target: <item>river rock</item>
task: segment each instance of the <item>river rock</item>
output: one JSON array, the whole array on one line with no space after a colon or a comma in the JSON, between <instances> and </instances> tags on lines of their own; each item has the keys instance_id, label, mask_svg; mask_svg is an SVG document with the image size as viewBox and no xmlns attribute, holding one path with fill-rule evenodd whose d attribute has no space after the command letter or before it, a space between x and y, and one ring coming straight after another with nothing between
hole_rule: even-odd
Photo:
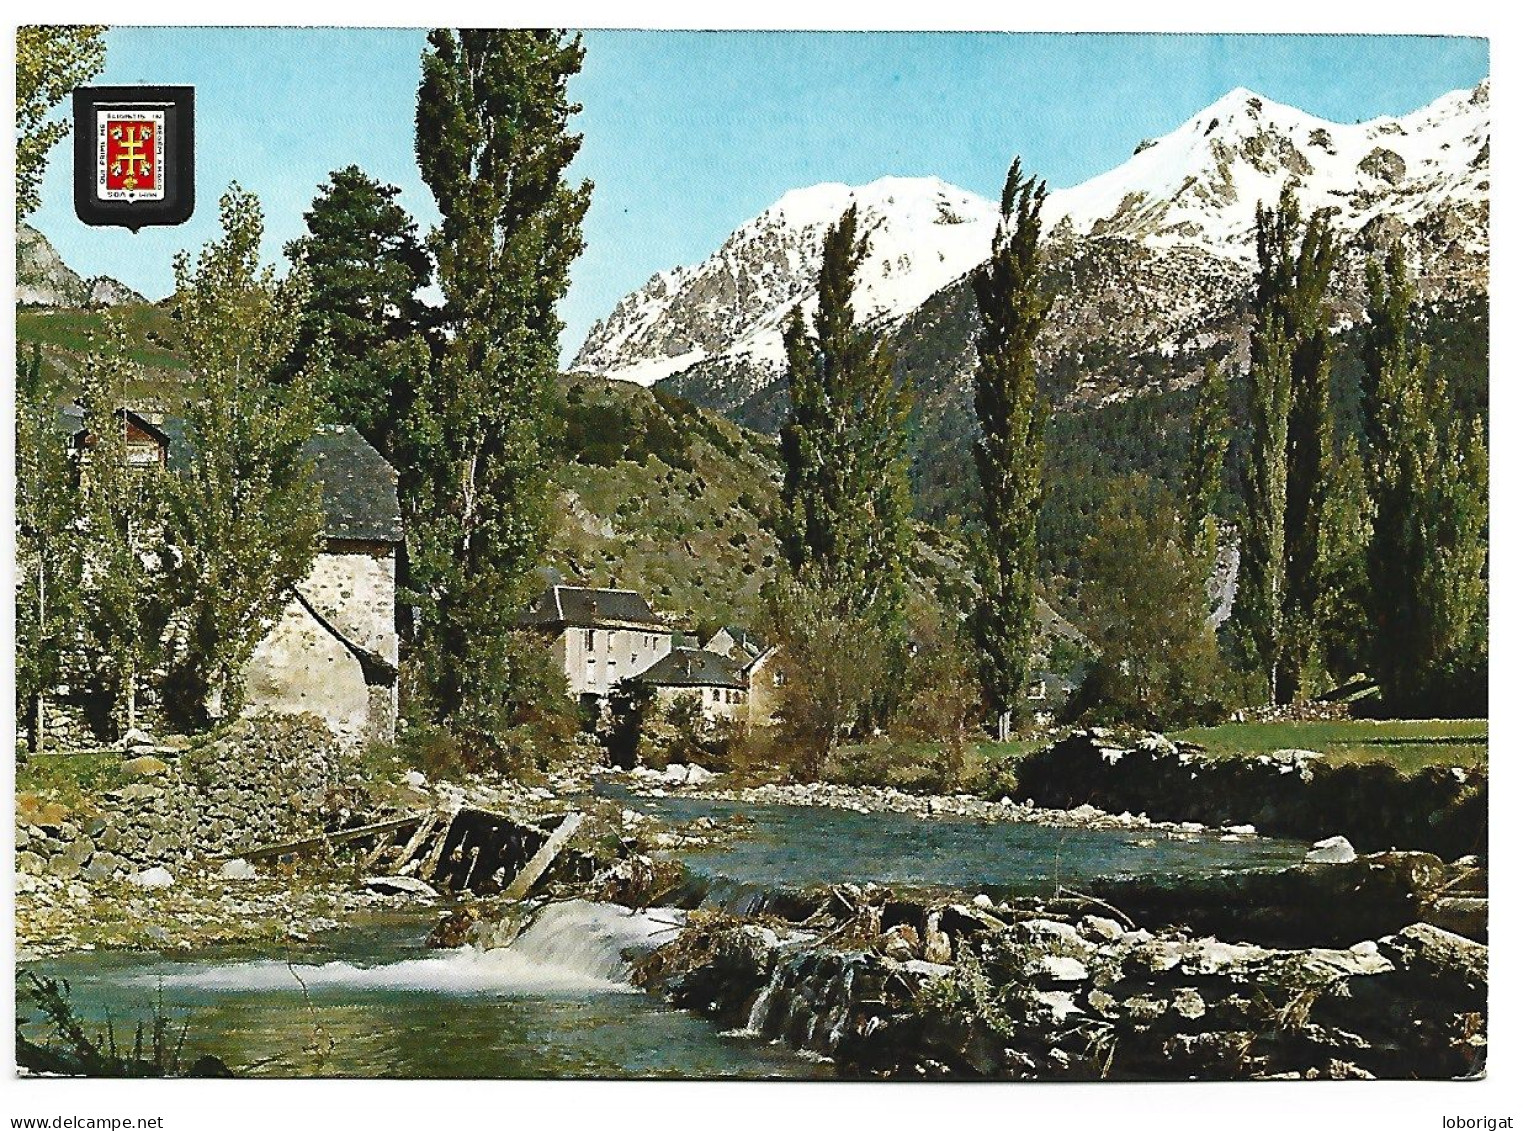
<instances>
[{"instance_id":1,"label":"river rock","mask_svg":"<svg viewBox=\"0 0 1523 1131\"><path fill-rule=\"evenodd\" d=\"M374 876L363 881L363 886L368 890L382 894L402 894L431 899L438 898L439 892L427 883L414 877L404 876Z\"/></svg>"},{"instance_id":2,"label":"river rock","mask_svg":"<svg viewBox=\"0 0 1523 1131\"><path fill-rule=\"evenodd\" d=\"M169 870L161 866L154 866L135 873L128 877L128 882L136 886L148 889L163 889L174 885L176 879Z\"/></svg>"},{"instance_id":3,"label":"river rock","mask_svg":"<svg viewBox=\"0 0 1523 1131\"><path fill-rule=\"evenodd\" d=\"M225 861L219 870L218 875L222 880L243 881L255 880L258 876L257 869L245 859L240 857Z\"/></svg>"},{"instance_id":4,"label":"river rock","mask_svg":"<svg viewBox=\"0 0 1523 1131\"><path fill-rule=\"evenodd\" d=\"M914 927L908 924L900 924L884 932L879 937L875 945L877 950L885 956L900 962L906 962L915 958L920 942L918 934Z\"/></svg>"},{"instance_id":5,"label":"river rock","mask_svg":"<svg viewBox=\"0 0 1523 1131\"><path fill-rule=\"evenodd\" d=\"M1086 981L1090 975L1087 967L1078 959L1068 956L1056 954L1047 954L1042 956L1035 965L1034 975L1042 980L1061 983L1074 983Z\"/></svg>"},{"instance_id":6,"label":"river rock","mask_svg":"<svg viewBox=\"0 0 1523 1131\"><path fill-rule=\"evenodd\" d=\"M1348 839L1342 836L1334 836L1316 842L1304 858L1304 862L1314 864L1342 864L1349 863L1356 859L1357 854Z\"/></svg>"}]
</instances>

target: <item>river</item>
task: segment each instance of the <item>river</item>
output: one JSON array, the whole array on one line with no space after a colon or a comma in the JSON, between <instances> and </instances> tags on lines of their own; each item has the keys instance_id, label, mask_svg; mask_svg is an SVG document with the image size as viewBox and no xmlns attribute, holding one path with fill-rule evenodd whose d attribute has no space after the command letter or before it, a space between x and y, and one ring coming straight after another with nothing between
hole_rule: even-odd
<instances>
[{"instance_id":1,"label":"river","mask_svg":"<svg viewBox=\"0 0 1523 1131\"><path fill-rule=\"evenodd\" d=\"M380 916L324 934L278 955L230 945L188 956L126 951L80 953L43 961L37 969L69 980L75 1010L94 1027L110 1019L120 1044L129 1044L135 1023L150 1018L157 1003L187 1034L184 1060L214 1054L242 1073L267 1076L449 1077L819 1077L830 1069L744 1035L730 1035L629 986L621 951L657 945L676 928L682 912L658 909L640 915L609 906L572 902L547 908L512 946L497 950L428 950L423 945L434 911ZM1076 829L1026 823L916 818L903 815L669 798L628 798L627 805L676 821L743 811L755 822L739 840L681 857L723 903L744 903L746 891L769 887L869 881L1005 893L1037 893L1102 875L1212 871L1286 865L1300 860L1304 845L1262 838L1223 840L1218 834L1172 840L1152 830ZM24 999L17 1007L23 1017L37 1011Z\"/></svg>"}]
</instances>

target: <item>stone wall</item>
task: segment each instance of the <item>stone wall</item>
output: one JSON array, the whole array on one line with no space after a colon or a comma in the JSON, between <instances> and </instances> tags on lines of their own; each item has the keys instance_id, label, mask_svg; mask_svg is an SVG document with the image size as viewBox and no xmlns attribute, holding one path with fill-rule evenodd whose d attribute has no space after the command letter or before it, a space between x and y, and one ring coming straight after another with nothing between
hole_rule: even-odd
<instances>
[{"instance_id":1,"label":"stone wall","mask_svg":"<svg viewBox=\"0 0 1523 1131\"><path fill-rule=\"evenodd\" d=\"M245 670L248 710L316 714L344 740L360 742L393 738L397 710L395 670L398 658L398 639L395 627L395 560L393 552L355 547L340 550L331 548L317 555L310 572L287 605L277 623L256 648ZM369 671L356 653L356 649L374 658Z\"/></svg>"},{"instance_id":2,"label":"stone wall","mask_svg":"<svg viewBox=\"0 0 1523 1131\"><path fill-rule=\"evenodd\" d=\"M312 716L270 715L241 719L202 743L179 752L165 746L139 747L124 752L127 784L108 790L76 813L55 805L19 805L17 820L17 871L91 880L120 879L152 866L174 867L192 860L236 855L260 845L319 834L336 816L336 809L349 798L348 759L325 724Z\"/></svg>"},{"instance_id":3,"label":"stone wall","mask_svg":"<svg viewBox=\"0 0 1523 1131\"><path fill-rule=\"evenodd\" d=\"M1208 758L1155 735L1125 746L1104 731L1079 732L1027 758L1018 768L1018 798L1043 807L1068 809L1085 803L1112 812L1146 813L1151 819L1220 825L1253 824L1259 833L1315 840L1336 834L1347 837L1361 853L1396 848L1429 851L1448 859L1487 852L1488 781L1485 772L1431 766L1408 776L1388 765L1373 763L1329 766L1311 752L1289 751L1249 758Z\"/></svg>"}]
</instances>

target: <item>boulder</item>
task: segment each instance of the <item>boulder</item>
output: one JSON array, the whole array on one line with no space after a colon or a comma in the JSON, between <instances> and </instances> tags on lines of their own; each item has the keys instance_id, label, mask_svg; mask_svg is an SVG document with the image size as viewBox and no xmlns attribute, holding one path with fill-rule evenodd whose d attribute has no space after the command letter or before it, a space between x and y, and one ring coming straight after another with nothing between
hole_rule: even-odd
<instances>
[{"instance_id":1,"label":"boulder","mask_svg":"<svg viewBox=\"0 0 1523 1131\"><path fill-rule=\"evenodd\" d=\"M427 883L414 877L402 876L374 876L363 881L363 885L367 890L381 894L402 894L431 899L439 897L438 891Z\"/></svg>"},{"instance_id":2,"label":"boulder","mask_svg":"<svg viewBox=\"0 0 1523 1131\"><path fill-rule=\"evenodd\" d=\"M710 771L698 765L691 765L688 770L687 779L687 785L700 786L712 782L717 775Z\"/></svg>"},{"instance_id":3,"label":"boulder","mask_svg":"<svg viewBox=\"0 0 1523 1131\"><path fill-rule=\"evenodd\" d=\"M1357 855L1351 843L1344 836L1334 836L1316 842L1303 859L1306 864L1342 864L1349 863L1356 859Z\"/></svg>"},{"instance_id":4,"label":"boulder","mask_svg":"<svg viewBox=\"0 0 1523 1131\"><path fill-rule=\"evenodd\" d=\"M175 882L175 878L169 870L161 866L155 866L140 871L128 877L128 882L136 886L148 889L161 889L171 887Z\"/></svg>"},{"instance_id":5,"label":"boulder","mask_svg":"<svg viewBox=\"0 0 1523 1131\"><path fill-rule=\"evenodd\" d=\"M912 925L900 924L882 933L874 945L876 949L887 957L900 962L906 962L914 959L920 943L919 934Z\"/></svg>"},{"instance_id":6,"label":"boulder","mask_svg":"<svg viewBox=\"0 0 1523 1131\"><path fill-rule=\"evenodd\" d=\"M950 937L946 932L936 929L931 929L926 932L924 947L924 954L926 962L936 964L947 964L952 962L954 956Z\"/></svg>"},{"instance_id":7,"label":"boulder","mask_svg":"<svg viewBox=\"0 0 1523 1131\"><path fill-rule=\"evenodd\" d=\"M246 860L241 857L225 861L219 870L218 875L222 880L242 881L255 880L258 875L257 869Z\"/></svg>"},{"instance_id":8,"label":"boulder","mask_svg":"<svg viewBox=\"0 0 1523 1131\"><path fill-rule=\"evenodd\" d=\"M151 755L142 755L123 762L122 771L129 776L141 778L152 777L164 774L169 768L168 764L159 758Z\"/></svg>"}]
</instances>

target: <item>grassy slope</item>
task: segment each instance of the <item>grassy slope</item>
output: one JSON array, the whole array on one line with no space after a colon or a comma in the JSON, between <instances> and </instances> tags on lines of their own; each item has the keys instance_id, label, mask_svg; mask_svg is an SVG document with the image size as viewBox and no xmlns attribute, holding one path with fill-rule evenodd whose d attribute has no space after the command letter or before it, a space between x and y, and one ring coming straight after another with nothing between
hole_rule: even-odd
<instances>
[{"instance_id":1,"label":"grassy slope","mask_svg":"<svg viewBox=\"0 0 1523 1131\"><path fill-rule=\"evenodd\" d=\"M1460 720L1348 720L1321 722L1237 723L1179 731L1169 736L1202 745L1209 754L1224 757L1251 756L1288 748L1313 750L1327 755L1329 762L1387 762L1406 773L1430 765L1486 768L1488 756L1488 722L1484 719Z\"/></svg>"},{"instance_id":2,"label":"grassy slope","mask_svg":"<svg viewBox=\"0 0 1523 1131\"><path fill-rule=\"evenodd\" d=\"M140 376L130 390L141 408L162 409L170 408L187 364L173 351L174 325L166 307L144 303L118 306L109 311L95 310L35 308L17 310L17 346L25 352L33 342L42 344L45 364L72 378L94 342L102 340L109 320L119 321L123 327L131 359L140 367Z\"/></svg>"}]
</instances>

